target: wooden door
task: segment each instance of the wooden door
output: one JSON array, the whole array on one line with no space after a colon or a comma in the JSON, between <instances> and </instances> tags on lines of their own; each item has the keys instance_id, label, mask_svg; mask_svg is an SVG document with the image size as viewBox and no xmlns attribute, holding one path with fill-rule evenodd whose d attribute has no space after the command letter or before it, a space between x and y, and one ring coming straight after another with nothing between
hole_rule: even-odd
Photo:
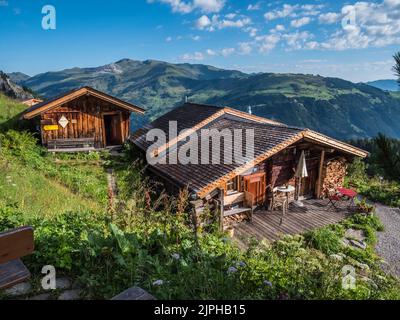
<instances>
[{"instance_id":1,"label":"wooden door","mask_svg":"<svg viewBox=\"0 0 400 320\"><path fill-rule=\"evenodd\" d=\"M110 146L121 145L123 142L121 128L121 124L120 115L118 114L111 114L109 115L104 115L104 122L105 140L105 144L106 146Z\"/></svg>"},{"instance_id":2,"label":"wooden door","mask_svg":"<svg viewBox=\"0 0 400 320\"><path fill-rule=\"evenodd\" d=\"M307 164L308 173L308 177L302 179L300 189L300 196L304 197L305 198L311 198L315 196L316 192L316 188L318 177L318 169L317 165L313 162L309 161Z\"/></svg>"},{"instance_id":3,"label":"wooden door","mask_svg":"<svg viewBox=\"0 0 400 320\"><path fill-rule=\"evenodd\" d=\"M254 195L255 204L258 205L263 205L265 201L265 184L266 174L264 173L257 173L252 175L246 176L244 178L244 185L245 191L246 191Z\"/></svg>"}]
</instances>

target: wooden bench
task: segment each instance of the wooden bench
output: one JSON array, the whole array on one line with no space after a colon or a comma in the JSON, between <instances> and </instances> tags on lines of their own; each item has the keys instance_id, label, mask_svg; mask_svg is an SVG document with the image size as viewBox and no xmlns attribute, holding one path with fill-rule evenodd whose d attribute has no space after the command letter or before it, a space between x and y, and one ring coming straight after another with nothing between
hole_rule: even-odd
<instances>
[{"instance_id":1,"label":"wooden bench","mask_svg":"<svg viewBox=\"0 0 400 320\"><path fill-rule=\"evenodd\" d=\"M229 206L243 204L244 206L242 207L234 208L230 210L224 210L224 215L222 216L227 217L243 213L247 213L250 221L252 220L253 212L255 208L254 202L254 198L253 194L250 193L245 191L246 192L237 193L230 195L226 196L224 199L224 206Z\"/></svg>"},{"instance_id":2,"label":"wooden bench","mask_svg":"<svg viewBox=\"0 0 400 320\"><path fill-rule=\"evenodd\" d=\"M32 253L34 249L34 239L33 228L29 227L24 227L1 233L0 234L0 289L3 289L11 287L30 278L30 273L20 259L21 258Z\"/></svg>"},{"instance_id":3,"label":"wooden bench","mask_svg":"<svg viewBox=\"0 0 400 320\"><path fill-rule=\"evenodd\" d=\"M80 138L76 139L61 139L49 140L47 144L48 151L49 150L54 152L61 151L65 152L70 151L72 152L77 151L90 151L95 150L95 139L93 138Z\"/></svg>"}]
</instances>

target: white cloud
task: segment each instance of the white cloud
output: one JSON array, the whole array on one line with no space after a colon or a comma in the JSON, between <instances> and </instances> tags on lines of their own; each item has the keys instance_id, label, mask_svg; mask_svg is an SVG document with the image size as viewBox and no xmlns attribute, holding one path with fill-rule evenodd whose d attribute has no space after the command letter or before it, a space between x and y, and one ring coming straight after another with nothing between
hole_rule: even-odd
<instances>
[{"instance_id":1,"label":"white cloud","mask_svg":"<svg viewBox=\"0 0 400 320\"><path fill-rule=\"evenodd\" d=\"M315 16L319 14L320 14L320 10L325 7L324 6L323 4L317 5L305 4L300 7L301 10L303 15L311 16Z\"/></svg>"},{"instance_id":2,"label":"white cloud","mask_svg":"<svg viewBox=\"0 0 400 320\"><path fill-rule=\"evenodd\" d=\"M225 0L194 0L193 5L195 8L199 8L202 11L208 13L220 12L223 8L225 5Z\"/></svg>"},{"instance_id":3,"label":"white cloud","mask_svg":"<svg viewBox=\"0 0 400 320\"><path fill-rule=\"evenodd\" d=\"M243 42L239 43L239 54L243 55L247 55L251 54L252 50L253 50L251 44L248 42Z\"/></svg>"},{"instance_id":4,"label":"white cloud","mask_svg":"<svg viewBox=\"0 0 400 320\"><path fill-rule=\"evenodd\" d=\"M291 26L297 28L299 28L308 24L311 22L311 18L307 17L303 17L301 18L296 20L292 20L291 22Z\"/></svg>"},{"instance_id":5,"label":"white cloud","mask_svg":"<svg viewBox=\"0 0 400 320\"><path fill-rule=\"evenodd\" d=\"M221 50L221 54L223 57L227 57L233 55L231 54L235 53L236 49L234 48L225 48Z\"/></svg>"},{"instance_id":6,"label":"white cloud","mask_svg":"<svg viewBox=\"0 0 400 320\"><path fill-rule=\"evenodd\" d=\"M269 34L267 35L256 37L256 41L260 42L259 43L259 51L262 53L266 53L274 49L281 40L281 35L277 34Z\"/></svg>"},{"instance_id":7,"label":"white cloud","mask_svg":"<svg viewBox=\"0 0 400 320\"><path fill-rule=\"evenodd\" d=\"M230 14L227 14L224 16L228 19L233 19L238 15L235 13L228 13Z\"/></svg>"},{"instance_id":8,"label":"white cloud","mask_svg":"<svg viewBox=\"0 0 400 320\"><path fill-rule=\"evenodd\" d=\"M276 9L272 11L270 11L264 14L265 19L270 21L271 20L277 19L280 18L285 18L291 16L293 17L296 16L295 12L299 7L298 5L294 5L284 4L281 10Z\"/></svg>"},{"instance_id":9,"label":"white cloud","mask_svg":"<svg viewBox=\"0 0 400 320\"><path fill-rule=\"evenodd\" d=\"M253 4L249 4L247 8L248 11L256 11L261 9L261 5L260 3L257 3Z\"/></svg>"},{"instance_id":10,"label":"white cloud","mask_svg":"<svg viewBox=\"0 0 400 320\"><path fill-rule=\"evenodd\" d=\"M307 4L301 5L297 5L284 4L280 9L277 9L267 12L264 16L267 21L283 18L294 18L308 16L315 16L319 14L324 5Z\"/></svg>"},{"instance_id":11,"label":"white cloud","mask_svg":"<svg viewBox=\"0 0 400 320\"><path fill-rule=\"evenodd\" d=\"M400 0L385 0L384 2L387 6L391 8L398 7L400 6Z\"/></svg>"},{"instance_id":12,"label":"white cloud","mask_svg":"<svg viewBox=\"0 0 400 320\"><path fill-rule=\"evenodd\" d=\"M390 45L396 45L400 44L400 0L385 0L381 2L357 2L352 5L344 5L339 15L343 16L343 21L346 22L343 27L332 34L326 39L317 44L313 43L307 46L313 49L339 50L356 49L362 49L372 47L382 47Z\"/></svg>"},{"instance_id":13,"label":"white cloud","mask_svg":"<svg viewBox=\"0 0 400 320\"><path fill-rule=\"evenodd\" d=\"M170 41L171 43L173 39L172 38L172 37L168 37L164 40L169 43Z\"/></svg>"},{"instance_id":14,"label":"white cloud","mask_svg":"<svg viewBox=\"0 0 400 320\"><path fill-rule=\"evenodd\" d=\"M284 31L285 30L285 26L280 24L278 24L275 28L276 31Z\"/></svg>"},{"instance_id":15,"label":"white cloud","mask_svg":"<svg viewBox=\"0 0 400 320\"><path fill-rule=\"evenodd\" d=\"M225 57L223 58L229 57L235 54L240 55L248 55L252 52L253 48L253 43L249 42L241 42L237 44L237 48L229 47L217 50L215 49L208 49L203 52L188 53L181 55L178 59L182 61L201 61L207 58L218 57Z\"/></svg>"},{"instance_id":16,"label":"white cloud","mask_svg":"<svg viewBox=\"0 0 400 320\"><path fill-rule=\"evenodd\" d=\"M247 27L243 30L246 32L251 36L249 37L255 37L257 35L258 29L254 27Z\"/></svg>"},{"instance_id":17,"label":"white cloud","mask_svg":"<svg viewBox=\"0 0 400 320\"><path fill-rule=\"evenodd\" d=\"M207 17L209 16L203 15L197 20L196 20L195 24L198 29L202 30L210 26L211 26L211 20Z\"/></svg>"},{"instance_id":18,"label":"white cloud","mask_svg":"<svg viewBox=\"0 0 400 320\"><path fill-rule=\"evenodd\" d=\"M244 28L252 23L251 19L245 16L241 16L234 19L230 19L225 16L225 18L222 18L218 15L213 15L211 19L208 16L204 15L197 20L196 19L195 26L201 30L214 31L217 29L221 30L227 28Z\"/></svg>"},{"instance_id":19,"label":"white cloud","mask_svg":"<svg viewBox=\"0 0 400 320\"><path fill-rule=\"evenodd\" d=\"M192 12L194 8L192 3L183 1L181 0L147 0L147 2L151 4L152 3L159 2L167 4L171 6L173 12L175 12L184 13L184 14Z\"/></svg>"},{"instance_id":20,"label":"white cloud","mask_svg":"<svg viewBox=\"0 0 400 320\"><path fill-rule=\"evenodd\" d=\"M303 49L306 45L308 40L311 40L314 36L310 33L307 31L301 31L303 32L296 31L295 33L291 33L283 35L282 37L286 42L287 46L287 50L298 50Z\"/></svg>"},{"instance_id":21,"label":"white cloud","mask_svg":"<svg viewBox=\"0 0 400 320\"><path fill-rule=\"evenodd\" d=\"M217 52L211 49L207 49L206 52L207 55L210 56L216 56L217 54Z\"/></svg>"},{"instance_id":22,"label":"white cloud","mask_svg":"<svg viewBox=\"0 0 400 320\"><path fill-rule=\"evenodd\" d=\"M191 36L191 39L195 41L200 41L201 39L201 37L197 35L195 36Z\"/></svg>"},{"instance_id":23,"label":"white cloud","mask_svg":"<svg viewBox=\"0 0 400 320\"><path fill-rule=\"evenodd\" d=\"M200 52L196 52L193 54L187 53L179 57L179 60L190 62L188 61L200 61L204 60L204 54Z\"/></svg>"},{"instance_id":24,"label":"white cloud","mask_svg":"<svg viewBox=\"0 0 400 320\"><path fill-rule=\"evenodd\" d=\"M251 19L246 17L247 18L244 18L236 20L223 20L218 24L218 28L223 29L223 28L232 27L243 28L243 27L248 25L251 23Z\"/></svg>"},{"instance_id":25,"label":"white cloud","mask_svg":"<svg viewBox=\"0 0 400 320\"><path fill-rule=\"evenodd\" d=\"M327 12L329 13L324 13L319 16L319 23L324 24L332 24L338 22L342 15L334 12Z\"/></svg>"},{"instance_id":26,"label":"white cloud","mask_svg":"<svg viewBox=\"0 0 400 320\"><path fill-rule=\"evenodd\" d=\"M205 13L216 13L221 11L225 5L226 0L195 0L191 1L181 0L147 0L148 4L149 3L159 2L167 4L171 6L173 12L178 12L184 14L190 13L195 10L199 10Z\"/></svg>"}]
</instances>

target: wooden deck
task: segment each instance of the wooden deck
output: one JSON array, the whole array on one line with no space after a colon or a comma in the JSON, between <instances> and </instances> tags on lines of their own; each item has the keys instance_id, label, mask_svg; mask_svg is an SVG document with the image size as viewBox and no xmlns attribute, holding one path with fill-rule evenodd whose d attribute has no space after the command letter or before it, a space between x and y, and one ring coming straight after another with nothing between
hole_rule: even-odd
<instances>
[{"instance_id":1,"label":"wooden deck","mask_svg":"<svg viewBox=\"0 0 400 320\"><path fill-rule=\"evenodd\" d=\"M250 238L255 238L259 240L266 239L270 241L274 241L286 234L294 235L304 233L311 230L320 228L328 225L337 223L351 215L353 210L348 208L346 201L337 206L341 209L339 210L332 209L327 208L328 200L304 200L304 207L300 207L295 205L290 205L289 211L283 219L283 223L280 224L282 215L281 211L258 211L254 213L252 222L244 222L238 223L233 226L233 238L243 245L247 243Z\"/></svg>"}]
</instances>

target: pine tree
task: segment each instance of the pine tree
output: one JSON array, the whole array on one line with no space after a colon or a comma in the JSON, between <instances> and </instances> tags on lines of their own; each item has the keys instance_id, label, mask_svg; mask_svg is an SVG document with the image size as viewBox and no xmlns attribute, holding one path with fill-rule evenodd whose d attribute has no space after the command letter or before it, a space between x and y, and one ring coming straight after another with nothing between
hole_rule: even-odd
<instances>
[{"instance_id":1,"label":"pine tree","mask_svg":"<svg viewBox=\"0 0 400 320\"><path fill-rule=\"evenodd\" d=\"M400 86L400 52L398 52L394 55L395 65L393 68L394 72L398 79L397 80Z\"/></svg>"},{"instance_id":2,"label":"pine tree","mask_svg":"<svg viewBox=\"0 0 400 320\"><path fill-rule=\"evenodd\" d=\"M398 143L396 140L389 138L384 135L380 133L374 140L376 150L374 154L374 159L378 166L382 168L387 178L391 179L400 180L400 152Z\"/></svg>"}]
</instances>

